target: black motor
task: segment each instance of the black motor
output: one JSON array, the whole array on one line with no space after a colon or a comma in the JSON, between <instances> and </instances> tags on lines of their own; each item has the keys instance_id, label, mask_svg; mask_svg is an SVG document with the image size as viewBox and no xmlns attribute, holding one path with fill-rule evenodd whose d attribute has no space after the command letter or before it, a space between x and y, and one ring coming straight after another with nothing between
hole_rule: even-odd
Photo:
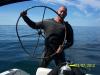
<instances>
[{"instance_id":1,"label":"black motor","mask_svg":"<svg viewBox=\"0 0 100 75\"><path fill-rule=\"evenodd\" d=\"M64 64L58 67L58 66L51 71L50 71L48 75L85 75L83 71L82 73L82 69L78 67L70 67L68 63L66 64Z\"/></svg>"}]
</instances>

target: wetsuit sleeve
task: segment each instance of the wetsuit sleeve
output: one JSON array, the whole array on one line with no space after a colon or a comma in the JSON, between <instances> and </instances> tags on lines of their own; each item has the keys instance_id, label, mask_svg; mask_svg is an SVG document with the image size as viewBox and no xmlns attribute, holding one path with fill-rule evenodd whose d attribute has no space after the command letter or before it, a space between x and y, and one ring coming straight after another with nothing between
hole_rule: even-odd
<instances>
[{"instance_id":1,"label":"wetsuit sleeve","mask_svg":"<svg viewBox=\"0 0 100 75\"><path fill-rule=\"evenodd\" d=\"M22 16L22 17L27 24L28 25L32 28L35 29L41 29L39 28L43 29L44 27L42 23L43 22L34 22L31 20L26 16Z\"/></svg>"},{"instance_id":2,"label":"wetsuit sleeve","mask_svg":"<svg viewBox=\"0 0 100 75\"><path fill-rule=\"evenodd\" d=\"M68 22L64 23L66 24L66 30L67 32L66 37L66 41L67 41L64 47L64 49L71 47L73 45L74 37L73 30L71 26Z\"/></svg>"}]
</instances>

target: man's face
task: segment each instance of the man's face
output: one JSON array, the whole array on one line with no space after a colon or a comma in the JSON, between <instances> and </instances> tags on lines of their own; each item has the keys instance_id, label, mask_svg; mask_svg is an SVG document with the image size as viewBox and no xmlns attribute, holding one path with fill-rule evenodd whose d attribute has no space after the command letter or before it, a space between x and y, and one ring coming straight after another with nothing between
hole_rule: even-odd
<instances>
[{"instance_id":1,"label":"man's face","mask_svg":"<svg viewBox=\"0 0 100 75\"><path fill-rule=\"evenodd\" d=\"M60 7L57 12L63 19L66 17L67 13L67 9L64 7Z\"/></svg>"}]
</instances>

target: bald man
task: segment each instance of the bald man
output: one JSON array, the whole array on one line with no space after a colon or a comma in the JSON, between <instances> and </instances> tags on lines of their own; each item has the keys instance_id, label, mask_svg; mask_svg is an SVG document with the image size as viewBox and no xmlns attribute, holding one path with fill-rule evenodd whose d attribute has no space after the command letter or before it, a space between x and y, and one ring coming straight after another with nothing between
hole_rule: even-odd
<instances>
[{"instance_id":1,"label":"bald man","mask_svg":"<svg viewBox=\"0 0 100 75\"><path fill-rule=\"evenodd\" d=\"M66 62L65 57L64 50L72 46L73 44L73 30L70 24L66 21L64 21L64 20L67 15L67 8L65 6L61 6L57 11L57 13L61 16L57 16L52 19L47 19L42 22L34 22L28 18L30 17L27 16L27 12L25 11L21 13L21 15L24 20L27 24L29 26L34 29L40 29L40 28L44 30L46 39L45 40L45 50L44 57L49 57L44 59L43 60L40 66L43 67L47 67L52 59L54 59L54 60L56 64L56 65L60 65L62 63ZM64 46L62 46L63 40L64 42L65 32L65 26L66 28L66 41L67 41ZM49 56L53 54L56 53L54 56L50 57Z\"/></svg>"}]
</instances>

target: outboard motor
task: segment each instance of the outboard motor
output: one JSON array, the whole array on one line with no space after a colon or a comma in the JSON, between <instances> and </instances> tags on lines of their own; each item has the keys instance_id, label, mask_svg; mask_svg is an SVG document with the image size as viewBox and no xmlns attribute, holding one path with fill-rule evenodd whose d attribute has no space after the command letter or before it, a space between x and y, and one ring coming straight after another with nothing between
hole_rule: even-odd
<instances>
[{"instance_id":1,"label":"outboard motor","mask_svg":"<svg viewBox=\"0 0 100 75\"><path fill-rule=\"evenodd\" d=\"M80 68L76 67L70 67L68 63L65 64L59 67L57 67L49 72L48 75L85 75L84 72L82 72Z\"/></svg>"},{"instance_id":2,"label":"outboard motor","mask_svg":"<svg viewBox=\"0 0 100 75\"><path fill-rule=\"evenodd\" d=\"M72 75L71 68L67 65L63 66L60 68L60 71L58 75Z\"/></svg>"},{"instance_id":3,"label":"outboard motor","mask_svg":"<svg viewBox=\"0 0 100 75\"><path fill-rule=\"evenodd\" d=\"M58 66L53 69L45 68L41 68L41 67L37 69L36 75L94 75L92 74L86 74L86 72L82 69L84 68L72 66L69 66L74 64L71 64L67 62L68 63L64 63L59 66ZM86 69L85 68L85 70L86 70Z\"/></svg>"}]
</instances>

